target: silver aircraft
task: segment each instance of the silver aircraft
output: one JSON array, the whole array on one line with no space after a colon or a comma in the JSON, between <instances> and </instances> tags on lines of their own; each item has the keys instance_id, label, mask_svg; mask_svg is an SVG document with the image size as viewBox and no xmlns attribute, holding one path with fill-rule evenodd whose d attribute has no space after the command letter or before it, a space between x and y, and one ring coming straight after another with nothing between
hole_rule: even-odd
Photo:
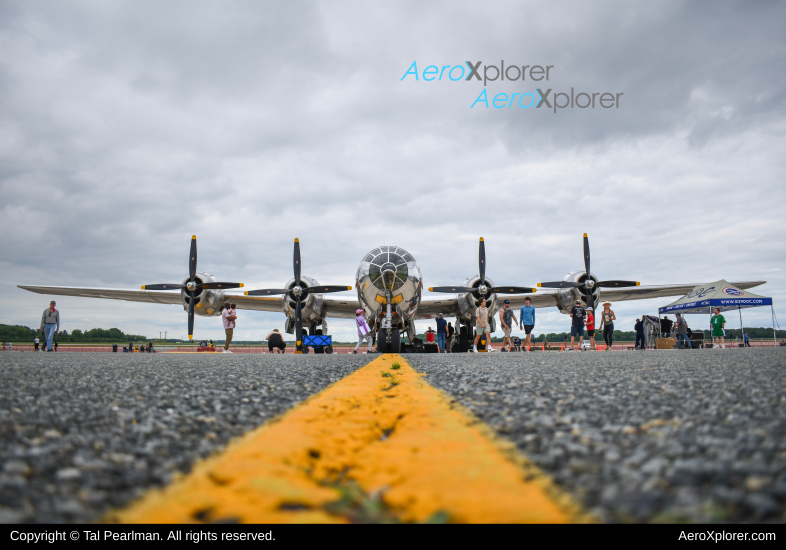
<instances>
[{"instance_id":1,"label":"silver aircraft","mask_svg":"<svg viewBox=\"0 0 786 550\"><path fill-rule=\"evenodd\" d=\"M600 280L590 270L589 242L584 234L584 270L571 271L559 281L538 284L542 289L514 286L497 286L485 275L486 267L484 240L480 238L478 273L466 278L461 285L429 288L432 292L449 294L442 298L423 299L422 274L415 258L405 249L395 246L382 246L372 250L361 259L354 282L358 299L328 294L352 289L351 285L322 285L313 277L301 274L299 241L295 239L294 276L280 289L247 291L243 294L230 293L226 290L242 287L241 283L217 282L212 274L197 271L196 237L192 238L188 276L181 283L145 285L140 290L17 285L22 289L41 294L73 296L180 305L189 313L189 338L193 333L193 316L219 316L222 302L229 300L240 309L275 312L282 311L285 315L285 332L296 334L297 346L301 347L303 326L308 327L312 336L320 325L322 334L328 334L327 318L355 318L357 309L362 309L375 337L377 349L383 352L402 352L401 336L406 334L411 344L415 337L415 320L435 318L438 313L454 317L459 340L469 338L476 321L476 312L482 299L486 299L493 332L501 295L505 295L514 310L522 306L527 297L535 308L556 307L567 315L577 299L587 306L598 304L601 298L613 302L684 295L695 287L697 283L641 286L638 281ZM766 281L732 282L735 287L746 289L761 285Z\"/></svg>"}]
</instances>

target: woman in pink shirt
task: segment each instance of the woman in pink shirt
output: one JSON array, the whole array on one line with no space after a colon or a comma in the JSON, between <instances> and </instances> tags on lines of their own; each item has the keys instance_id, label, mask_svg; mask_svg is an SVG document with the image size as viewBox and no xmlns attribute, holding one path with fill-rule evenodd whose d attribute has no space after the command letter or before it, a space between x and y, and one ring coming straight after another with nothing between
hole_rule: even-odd
<instances>
[{"instance_id":1,"label":"woman in pink shirt","mask_svg":"<svg viewBox=\"0 0 786 550\"><path fill-rule=\"evenodd\" d=\"M367 347L366 353L368 353L370 346L370 330L366 322L362 309L358 309L356 312L356 326L358 333L358 342L353 353L357 354L360 345L365 340Z\"/></svg>"}]
</instances>

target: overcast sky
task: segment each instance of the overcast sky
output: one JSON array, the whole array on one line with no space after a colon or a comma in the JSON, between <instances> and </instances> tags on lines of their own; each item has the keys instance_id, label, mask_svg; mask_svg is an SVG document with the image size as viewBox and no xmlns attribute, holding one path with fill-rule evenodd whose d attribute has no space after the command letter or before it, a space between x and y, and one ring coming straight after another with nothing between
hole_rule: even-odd
<instances>
[{"instance_id":1,"label":"overcast sky","mask_svg":"<svg viewBox=\"0 0 786 550\"><path fill-rule=\"evenodd\" d=\"M36 326L50 298L15 288L20 284L137 288L144 283L179 282L187 275L190 236L199 236L199 270L252 287L278 287L291 277L292 240L301 239L304 272L325 284L351 284L363 254L383 243L406 247L420 263L426 286L456 283L477 272L477 239L485 236L489 276L498 284L534 285L582 267L582 233L590 233L593 272L602 279L633 279L649 284L767 280L753 292L773 297L784 322L786 165L786 2L273 2L57 2L0 0L0 323ZM562 109L470 107L484 88L483 82L402 78L411 65L462 65L467 63L552 66L548 81L489 81L486 94L551 92L621 93L619 108ZM59 296L63 329L115 328L151 336L186 336L187 314L179 307ZM242 312L235 339L261 339L271 328L283 328L284 314ZM618 328L631 330L635 317L672 301L662 299L617 304ZM554 309L539 311L537 332L567 331L569 319ZM219 318L197 318L195 337L224 337ZM770 327L770 311L746 310L746 324ZM331 331L338 339L353 338L352 322L332 320Z\"/></svg>"}]
</instances>

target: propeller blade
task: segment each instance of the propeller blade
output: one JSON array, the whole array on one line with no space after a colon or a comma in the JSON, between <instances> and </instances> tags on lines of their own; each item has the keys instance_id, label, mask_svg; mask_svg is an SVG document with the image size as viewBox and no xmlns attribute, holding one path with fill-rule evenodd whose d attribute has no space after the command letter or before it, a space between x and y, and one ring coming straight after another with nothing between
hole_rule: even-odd
<instances>
[{"instance_id":1,"label":"propeller blade","mask_svg":"<svg viewBox=\"0 0 786 550\"><path fill-rule=\"evenodd\" d=\"M589 243L587 233L584 233L584 257L585 265L587 276L587 280L589 280L590 274L590 254Z\"/></svg>"},{"instance_id":2,"label":"propeller blade","mask_svg":"<svg viewBox=\"0 0 786 550\"><path fill-rule=\"evenodd\" d=\"M533 293L537 292L537 289L528 287L491 287L490 292L501 294L526 294Z\"/></svg>"},{"instance_id":3,"label":"propeller blade","mask_svg":"<svg viewBox=\"0 0 786 550\"><path fill-rule=\"evenodd\" d=\"M596 283L596 286L607 288L630 287L636 286L640 286L640 282L632 281L611 280L609 281L603 281Z\"/></svg>"},{"instance_id":4,"label":"propeller blade","mask_svg":"<svg viewBox=\"0 0 786 550\"><path fill-rule=\"evenodd\" d=\"M215 282L213 283L204 283L198 286L204 289L224 289L241 288L245 285L242 283L220 282Z\"/></svg>"},{"instance_id":5,"label":"propeller blade","mask_svg":"<svg viewBox=\"0 0 786 550\"><path fill-rule=\"evenodd\" d=\"M320 286L310 287L304 289L305 293L331 293L352 290L352 286L328 285L324 286Z\"/></svg>"},{"instance_id":6,"label":"propeller blade","mask_svg":"<svg viewBox=\"0 0 786 550\"><path fill-rule=\"evenodd\" d=\"M594 298L592 292L587 292L585 296L585 300L587 304L587 308L592 307L594 312Z\"/></svg>"},{"instance_id":7,"label":"propeller blade","mask_svg":"<svg viewBox=\"0 0 786 550\"><path fill-rule=\"evenodd\" d=\"M485 246L483 237L481 237L479 243L479 271L480 281L482 285L485 285L485 271L486 263Z\"/></svg>"},{"instance_id":8,"label":"propeller blade","mask_svg":"<svg viewBox=\"0 0 786 550\"><path fill-rule=\"evenodd\" d=\"M302 351L302 329L301 306L301 302L298 298L296 305L295 321L296 337L296 351Z\"/></svg>"},{"instance_id":9,"label":"propeller blade","mask_svg":"<svg viewBox=\"0 0 786 550\"><path fill-rule=\"evenodd\" d=\"M538 283L537 286L543 288L575 288L582 287L585 285L582 283L563 281L558 281L556 282L550 282Z\"/></svg>"},{"instance_id":10,"label":"propeller blade","mask_svg":"<svg viewBox=\"0 0 786 550\"><path fill-rule=\"evenodd\" d=\"M251 296L276 295L283 294L288 294L292 289L261 289L257 290L248 291L244 292L244 295Z\"/></svg>"},{"instance_id":11,"label":"propeller blade","mask_svg":"<svg viewBox=\"0 0 786 550\"><path fill-rule=\"evenodd\" d=\"M462 287L458 286L454 287L445 286L441 287L430 287L427 289L431 292L440 293L457 293L474 292L476 289L469 287Z\"/></svg>"},{"instance_id":12,"label":"propeller blade","mask_svg":"<svg viewBox=\"0 0 786 550\"><path fill-rule=\"evenodd\" d=\"M190 281L194 282L196 276L197 264L197 249L196 236L192 235L191 247L190 252L189 267Z\"/></svg>"},{"instance_id":13,"label":"propeller blade","mask_svg":"<svg viewBox=\"0 0 786 550\"><path fill-rule=\"evenodd\" d=\"M140 289L147 290L175 290L184 288L185 285L179 284L154 284L150 285L143 285Z\"/></svg>"},{"instance_id":14,"label":"propeller blade","mask_svg":"<svg viewBox=\"0 0 786 550\"><path fill-rule=\"evenodd\" d=\"M303 286L300 284L301 270L301 260L299 240L298 238L295 238L294 245L294 278L296 286Z\"/></svg>"},{"instance_id":15,"label":"propeller blade","mask_svg":"<svg viewBox=\"0 0 786 550\"><path fill-rule=\"evenodd\" d=\"M188 326L188 334L189 340L193 338L194 317L195 297L193 292L189 291L190 300L189 301Z\"/></svg>"}]
</instances>

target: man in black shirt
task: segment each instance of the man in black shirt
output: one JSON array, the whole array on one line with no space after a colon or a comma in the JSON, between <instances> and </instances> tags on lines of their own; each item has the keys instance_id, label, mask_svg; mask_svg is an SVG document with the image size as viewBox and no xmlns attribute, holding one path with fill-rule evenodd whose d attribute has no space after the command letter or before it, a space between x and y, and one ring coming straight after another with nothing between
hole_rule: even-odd
<instances>
[{"instance_id":1,"label":"man in black shirt","mask_svg":"<svg viewBox=\"0 0 786 550\"><path fill-rule=\"evenodd\" d=\"M582 306L581 308L581 301L576 299L575 306L570 311L570 317L572 318L571 335L571 344L569 349L572 350L576 336L579 336L578 348L580 351L584 333L584 325L586 316L586 312Z\"/></svg>"}]
</instances>

